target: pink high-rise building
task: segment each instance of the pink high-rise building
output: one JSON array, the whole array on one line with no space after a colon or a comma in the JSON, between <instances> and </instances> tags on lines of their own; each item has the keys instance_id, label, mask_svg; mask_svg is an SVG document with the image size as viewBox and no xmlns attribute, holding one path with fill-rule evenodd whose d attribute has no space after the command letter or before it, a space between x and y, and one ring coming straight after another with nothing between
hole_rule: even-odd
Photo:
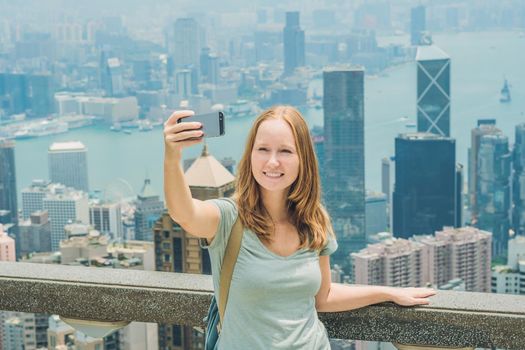
<instances>
[{"instance_id":1,"label":"pink high-rise building","mask_svg":"<svg viewBox=\"0 0 525 350\"><path fill-rule=\"evenodd\" d=\"M427 260L423 244L404 239L392 238L388 238L379 243L369 245L357 253L352 254L354 274L356 284L376 285L381 285L401 287L420 286L425 283L424 275L425 267Z\"/></svg>"},{"instance_id":2,"label":"pink high-rise building","mask_svg":"<svg viewBox=\"0 0 525 350\"><path fill-rule=\"evenodd\" d=\"M15 243L14 239L13 239L7 235L7 232L4 232L4 229L2 224L0 224L0 261L16 261Z\"/></svg>"},{"instance_id":3,"label":"pink high-rise building","mask_svg":"<svg viewBox=\"0 0 525 350\"><path fill-rule=\"evenodd\" d=\"M449 280L460 278L465 282L465 287L466 291L484 292L491 293L491 249L492 235L488 232L472 227L466 227L458 228L446 227L441 231L436 231L435 236L419 237L414 238L418 241L424 244L428 252L429 262L429 279L433 285L440 286L446 284Z\"/></svg>"},{"instance_id":4,"label":"pink high-rise building","mask_svg":"<svg viewBox=\"0 0 525 350\"><path fill-rule=\"evenodd\" d=\"M435 236L415 236L409 240L392 238L386 239L379 243L373 244L357 253L352 253L355 283L361 284L395 286L400 287L432 285L438 287L445 285L450 281L458 278L464 280L466 291L490 292L491 286L491 271L490 267L491 255L491 242L492 238L490 233L471 227L456 228L446 227L441 231L437 231Z\"/></svg>"}]
</instances>

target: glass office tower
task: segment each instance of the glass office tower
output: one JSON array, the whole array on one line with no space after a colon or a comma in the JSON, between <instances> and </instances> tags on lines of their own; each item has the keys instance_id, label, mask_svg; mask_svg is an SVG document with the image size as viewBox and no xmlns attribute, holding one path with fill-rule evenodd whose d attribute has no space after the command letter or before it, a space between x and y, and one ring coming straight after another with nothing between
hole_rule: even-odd
<instances>
[{"instance_id":1,"label":"glass office tower","mask_svg":"<svg viewBox=\"0 0 525 350\"><path fill-rule=\"evenodd\" d=\"M427 132L449 137L450 135L450 59L448 55L435 45L418 46L416 58L417 64L417 128L419 132Z\"/></svg>"},{"instance_id":2,"label":"glass office tower","mask_svg":"<svg viewBox=\"0 0 525 350\"><path fill-rule=\"evenodd\" d=\"M520 235L525 235L525 122L516 126L515 133L515 142L513 154L513 166L514 170L513 179L513 213L512 218L514 231Z\"/></svg>"},{"instance_id":3,"label":"glass office tower","mask_svg":"<svg viewBox=\"0 0 525 350\"><path fill-rule=\"evenodd\" d=\"M481 136L478 156L477 187L477 197L478 219L476 226L481 229L492 232L493 236L492 243L492 257L498 257L505 258L507 249L510 224L511 196L510 182L511 170L511 153L509 149L508 138L502 134L490 134Z\"/></svg>"},{"instance_id":4,"label":"glass office tower","mask_svg":"<svg viewBox=\"0 0 525 350\"><path fill-rule=\"evenodd\" d=\"M456 182L462 176L458 176L455 159L455 140L450 138L428 133L409 133L398 136L395 141L395 183L393 197L393 232L395 237L408 238L414 235L425 234L432 234L446 226L460 227L461 222L461 208L457 208L461 201L457 199L461 194L460 187Z\"/></svg>"},{"instance_id":5,"label":"glass office tower","mask_svg":"<svg viewBox=\"0 0 525 350\"><path fill-rule=\"evenodd\" d=\"M324 190L324 199L333 222L334 228L338 238L339 248L332 257L333 262L345 266L350 266L348 253L358 251L366 246L365 219L364 145L364 70L360 68L331 68L325 70L323 74L324 88L324 163L326 184Z\"/></svg>"}]
</instances>

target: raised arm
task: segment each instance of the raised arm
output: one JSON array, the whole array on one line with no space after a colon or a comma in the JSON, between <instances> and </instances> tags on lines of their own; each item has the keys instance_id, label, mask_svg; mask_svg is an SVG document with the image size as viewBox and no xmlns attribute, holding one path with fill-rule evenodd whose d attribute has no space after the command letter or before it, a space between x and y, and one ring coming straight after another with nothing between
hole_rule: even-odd
<instances>
[{"instance_id":1,"label":"raised arm","mask_svg":"<svg viewBox=\"0 0 525 350\"><path fill-rule=\"evenodd\" d=\"M169 214L173 220L189 233L195 236L212 240L218 227L220 215L219 210L216 206L211 203L192 198L190 189L185 179L183 169L181 164L182 156L182 149L202 142L202 138L203 132L200 130L201 126L199 122L187 122L177 123L178 120L193 115L193 111L183 110L173 113L164 125L164 140L165 146L164 169L164 190L165 198Z\"/></svg>"}]
</instances>

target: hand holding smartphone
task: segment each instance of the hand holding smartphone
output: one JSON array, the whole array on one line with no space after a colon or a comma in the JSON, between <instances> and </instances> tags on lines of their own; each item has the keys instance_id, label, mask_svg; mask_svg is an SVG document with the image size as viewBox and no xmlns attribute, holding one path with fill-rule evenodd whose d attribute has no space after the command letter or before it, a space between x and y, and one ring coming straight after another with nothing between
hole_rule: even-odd
<instances>
[{"instance_id":1,"label":"hand holding smartphone","mask_svg":"<svg viewBox=\"0 0 525 350\"><path fill-rule=\"evenodd\" d=\"M204 114L195 115L179 119L176 123L193 122L200 122L202 125L203 137L216 137L221 136L225 134L225 129L224 116L223 112L218 111L215 112Z\"/></svg>"}]
</instances>

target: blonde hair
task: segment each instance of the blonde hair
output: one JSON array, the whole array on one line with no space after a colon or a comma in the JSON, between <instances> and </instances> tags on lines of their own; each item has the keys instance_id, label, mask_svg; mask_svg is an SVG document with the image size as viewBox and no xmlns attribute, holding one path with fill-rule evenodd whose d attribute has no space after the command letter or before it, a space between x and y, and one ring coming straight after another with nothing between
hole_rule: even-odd
<instances>
[{"instance_id":1,"label":"blonde hair","mask_svg":"<svg viewBox=\"0 0 525 350\"><path fill-rule=\"evenodd\" d=\"M298 231L302 248L308 247L313 250L321 250L327 244L328 234L334 235L331 221L327 212L321 202L321 188L318 164L308 126L298 110L289 106L274 106L263 112L255 121L248 135L246 146L238 167L238 173L234 197L238 205L239 218L244 226L258 235L261 239L269 241L271 233L275 228L263 204L259 186L252 174L251 155L258 129L262 122L269 119L280 119L286 122L292 130L299 159L299 170L297 178L289 189L287 200L288 213L292 222Z\"/></svg>"}]
</instances>

